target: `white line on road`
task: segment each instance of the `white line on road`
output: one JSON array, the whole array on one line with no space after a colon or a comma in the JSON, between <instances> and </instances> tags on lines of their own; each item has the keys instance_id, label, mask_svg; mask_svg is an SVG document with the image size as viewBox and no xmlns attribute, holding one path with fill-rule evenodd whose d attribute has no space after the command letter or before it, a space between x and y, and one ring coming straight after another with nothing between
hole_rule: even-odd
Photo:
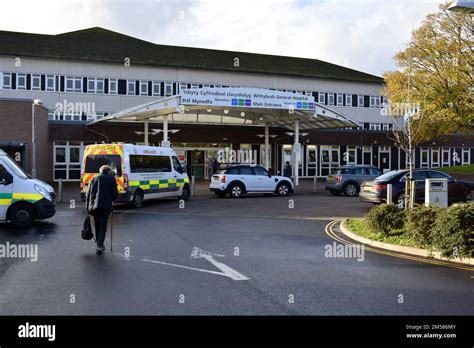
<instances>
[{"instance_id":1,"label":"white line on road","mask_svg":"<svg viewBox=\"0 0 474 348\"><path fill-rule=\"evenodd\" d=\"M120 253L113 253L117 256L128 261L132 259L136 259L142 261L158 264L179 268L201 272L217 275L224 276L236 281L243 280L249 280L250 278L246 276L226 265L213 259L216 257L225 257L225 255L211 253L207 251L194 247L191 254L190 258L203 258L211 263L215 267L220 270L220 272L177 264L145 258L138 259L133 256L126 256Z\"/></svg>"},{"instance_id":2,"label":"white line on road","mask_svg":"<svg viewBox=\"0 0 474 348\"><path fill-rule=\"evenodd\" d=\"M234 280L247 280L251 279L246 276L226 265L220 262L216 261L213 257L225 257L225 255L214 254L198 248L194 247L191 254L191 258L203 258L208 261L214 266L219 269L222 273Z\"/></svg>"}]
</instances>

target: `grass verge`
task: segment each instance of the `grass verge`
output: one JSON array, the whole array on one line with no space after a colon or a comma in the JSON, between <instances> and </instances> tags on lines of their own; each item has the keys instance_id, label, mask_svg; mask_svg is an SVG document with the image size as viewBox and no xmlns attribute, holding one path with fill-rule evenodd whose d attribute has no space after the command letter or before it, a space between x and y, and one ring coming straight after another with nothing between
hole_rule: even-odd
<instances>
[{"instance_id":1,"label":"grass verge","mask_svg":"<svg viewBox=\"0 0 474 348\"><path fill-rule=\"evenodd\" d=\"M353 232L363 237L374 240L386 243L394 244L403 246L416 247L422 247L419 245L405 234L403 230L394 231L388 236L372 231L364 218L352 218L347 220L346 221L346 226Z\"/></svg>"},{"instance_id":2,"label":"grass verge","mask_svg":"<svg viewBox=\"0 0 474 348\"><path fill-rule=\"evenodd\" d=\"M469 164L471 165L456 166L448 167L432 168L449 174L473 174L474 172L474 164Z\"/></svg>"}]
</instances>

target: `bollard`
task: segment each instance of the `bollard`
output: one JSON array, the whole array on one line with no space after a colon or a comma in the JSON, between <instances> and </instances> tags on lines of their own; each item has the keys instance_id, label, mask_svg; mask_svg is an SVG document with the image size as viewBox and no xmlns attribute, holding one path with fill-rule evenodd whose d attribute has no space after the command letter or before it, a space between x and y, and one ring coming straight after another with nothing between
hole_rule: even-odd
<instances>
[{"instance_id":1,"label":"bollard","mask_svg":"<svg viewBox=\"0 0 474 348\"><path fill-rule=\"evenodd\" d=\"M313 191L315 194L316 190L317 178L316 173L313 178Z\"/></svg>"},{"instance_id":2,"label":"bollard","mask_svg":"<svg viewBox=\"0 0 474 348\"><path fill-rule=\"evenodd\" d=\"M191 184L191 192L192 196L195 196L195 177L193 174Z\"/></svg>"},{"instance_id":3,"label":"bollard","mask_svg":"<svg viewBox=\"0 0 474 348\"><path fill-rule=\"evenodd\" d=\"M392 202L392 184L388 184L387 187L387 192L386 203L388 204L392 204L393 200Z\"/></svg>"},{"instance_id":4,"label":"bollard","mask_svg":"<svg viewBox=\"0 0 474 348\"><path fill-rule=\"evenodd\" d=\"M62 193L63 183L62 179L59 179L58 192L58 202L61 203L62 203Z\"/></svg>"}]
</instances>

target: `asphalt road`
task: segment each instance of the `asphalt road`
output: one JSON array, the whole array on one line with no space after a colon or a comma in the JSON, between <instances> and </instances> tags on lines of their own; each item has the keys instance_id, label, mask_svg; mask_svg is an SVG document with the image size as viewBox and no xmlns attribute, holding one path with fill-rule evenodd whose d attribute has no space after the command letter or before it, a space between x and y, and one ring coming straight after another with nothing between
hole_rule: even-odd
<instances>
[{"instance_id":1,"label":"asphalt road","mask_svg":"<svg viewBox=\"0 0 474 348\"><path fill-rule=\"evenodd\" d=\"M71 209L65 204L59 206L55 217L28 230L16 230L7 224L0 225L0 243L38 244L39 253L37 263L26 259L0 259L0 313L6 315L46 315L181 314L190 315L194 314L355 315L421 315L425 314L468 315L474 314L474 272L367 252L361 262L354 258L325 257L325 248L335 242L325 232L325 227L334 219L347 216L362 216L371 206L359 202L358 198L334 197L322 192L315 194L306 192L286 198L257 196L238 199L220 199L207 195L192 198L182 209L175 200L148 201L142 209L134 210L124 206L117 207L114 216L113 251L100 256L96 255L93 241L80 240L80 232L85 214L82 207ZM111 246L108 238L105 246Z\"/></svg>"}]
</instances>

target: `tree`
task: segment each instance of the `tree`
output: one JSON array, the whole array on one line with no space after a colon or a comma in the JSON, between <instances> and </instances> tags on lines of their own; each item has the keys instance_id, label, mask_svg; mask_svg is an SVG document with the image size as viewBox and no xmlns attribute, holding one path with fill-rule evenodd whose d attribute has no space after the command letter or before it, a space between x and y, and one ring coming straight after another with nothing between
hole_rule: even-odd
<instances>
[{"instance_id":1,"label":"tree","mask_svg":"<svg viewBox=\"0 0 474 348\"><path fill-rule=\"evenodd\" d=\"M428 15L420 27L412 33L412 39L404 51L398 53L395 57L399 70L385 73L384 76L386 83L385 95L390 102L390 112L393 117L405 117L407 108L413 110L416 106L420 112L417 113L420 128L414 140L418 142L429 141L454 132L473 132L474 125L474 21L471 15L466 13L454 13L447 10L449 4L441 4L438 12ZM394 110L392 105L404 105ZM396 112L401 110L405 112Z\"/></svg>"}]
</instances>

